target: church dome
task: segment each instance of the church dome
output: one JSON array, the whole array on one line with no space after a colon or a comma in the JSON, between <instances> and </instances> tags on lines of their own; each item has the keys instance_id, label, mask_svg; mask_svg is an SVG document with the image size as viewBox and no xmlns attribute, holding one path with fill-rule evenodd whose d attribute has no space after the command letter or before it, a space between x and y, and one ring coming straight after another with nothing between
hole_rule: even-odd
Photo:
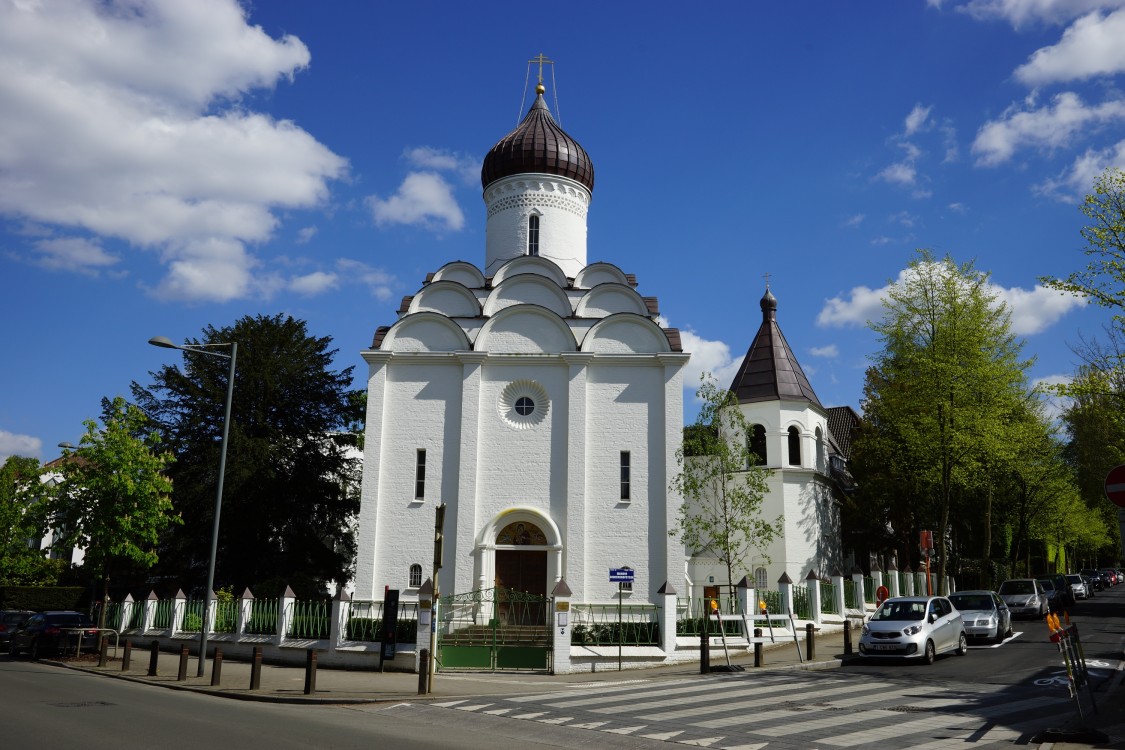
<instances>
[{"instance_id":1,"label":"church dome","mask_svg":"<svg viewBox=\"0 0 1125 750\"><path fill-rule=\"evenodd\" d=\"M554 174L578 181L592 191L594 184L593 164L587 152L553 120L543 97L544 88L541 83L537 88L536 100L523 120L514 130L494 145L485 157L481 173L482 186L486 188L494 181L517 174L539 173Z\"/></svg>"}]
</instances>

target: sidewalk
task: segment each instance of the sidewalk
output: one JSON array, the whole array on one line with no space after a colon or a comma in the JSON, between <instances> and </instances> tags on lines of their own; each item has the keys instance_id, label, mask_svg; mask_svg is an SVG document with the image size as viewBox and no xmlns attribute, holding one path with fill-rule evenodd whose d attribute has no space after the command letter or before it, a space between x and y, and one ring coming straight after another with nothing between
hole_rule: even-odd
<instances>
[{"instance_id":1,"label":"sidewalk","mask_svg":"<svg viewBox=\"0 0 1125 750\"><path fill-rule=\"evenodd\" d=\"M162 686L166 688L195 691L227 698L275 702L325 704L442 700L453 698L572 690L577 684L615 683L647 679L666 679L700 674L699 661L647 669L601 669L595 672L552 675L541 672L440 672L435 675L430 694L418 695L418 675L412 673L347 670L319 668L315 677L315 690L311 695L304 692L306 669L302 666L261 665L259 690L250 690L251 663L224 659L221 669L221 685L211 686L212 663L207 663L204 677L195 677L199 661L193 656L188 658L187 679L178 681L180 655L168 652L159 653L157 676L147 676L150 652L134 647L129 671L122 671L120 658L108 662L106 667L98 667L96 661L59 661L54 663L78 670ZM748 672L785 669L829 669L839 667L844 657L844 636L842 631L817 633L814 661L804 664L793 641L766 645L763 651L763 667L755 668L753 654L731 655L731 662ZM711 645L711 668L725 667L726 661L721 645ZM800 654L805 655L805 645L802 639ZM854 642L858 642L858 632L853 630ZM715 672L715 679L722 679L722 672Z\"/></svg>"}]
</instances>

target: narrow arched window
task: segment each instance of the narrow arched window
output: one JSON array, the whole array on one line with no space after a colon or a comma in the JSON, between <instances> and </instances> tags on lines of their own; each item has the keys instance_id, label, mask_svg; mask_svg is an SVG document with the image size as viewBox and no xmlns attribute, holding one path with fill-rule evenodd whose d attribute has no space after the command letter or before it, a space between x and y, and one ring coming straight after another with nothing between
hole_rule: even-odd
<instances>
[{"instance_id":1,"label":"narrow arched window","mask_svg":"<svg viewBox=\"0 0 1125 750\"><path fill-rule=\"evenodd\" d=\"M754 579L755 586L759 591L768 589L767 569L763 567L759 567L755 570Z\"/></svg>"},{"instance_id":2,"label":"narrow arched window","mask_svg":"<svg viewBox=\"0 0 1125 750\"><path fill-rule=\"evenodd\" d=\"M760 424L754 424L749 431L748 440L748 445L749 453L748 462L749 466L763 466L767 464L766 432L764 426Z\"/></svg>"},{"instance_id":3,"label":"narrow arched window","mask_svg":"<svg viewBox=\"0 0 1125 750\"><path fill-rule=\"evenodd\" d=\"M533 214L528 217L528 256L539 256L539 243L540 221L539 215Z\"/></svg>"},{"instance_id":4,"label":"narrow arched window","mask_svg":"<svg viewBox=\"0 0 1125 750\"><path fill-rule=\"evenodd\" d=\"M818 426L815 431L816 447L816 469L822 473L827 473L827 454L824 436L822 429Z\"/></svg>"},{"instance_id":5,"label":"narrow arched window","mask_svg":"<svg viewBox=\"0 0 1125 750\"><path fill-rule=\"evenodd\" d=\"M788 461L790 465L799 466L801 465L800 433L797 427L792 426L788 428Z\"/></svg>"},{"instance_id":6,"label":"narrow arched window","mask_svg":"<svg viewBox=\"0 0 1125 750\"><path fill-rule=\"evenodd\" d=\"M419 564L412 564L409 569L409 587L414 588L419 588L422 584L422 566Z\"/></svg>"}]
</instances>

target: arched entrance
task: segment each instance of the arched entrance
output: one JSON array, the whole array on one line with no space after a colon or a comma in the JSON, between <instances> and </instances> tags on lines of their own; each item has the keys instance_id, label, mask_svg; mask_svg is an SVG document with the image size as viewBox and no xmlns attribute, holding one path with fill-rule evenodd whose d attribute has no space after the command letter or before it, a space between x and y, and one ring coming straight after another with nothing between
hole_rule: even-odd
<instances>
[{"instance_id":1,"label":"arched entrance","mask_svg":"<svg viewBox=\"0 0 1125 750\"><path fill-rule=\"evenodd\" d=\"M497 533L495 541L495 585L497 593L499 616L502 622L515 625L544 625L546 621L548 542L543 530L530 521L513 521L505 526Z\"/></svg>"}]
</instances>

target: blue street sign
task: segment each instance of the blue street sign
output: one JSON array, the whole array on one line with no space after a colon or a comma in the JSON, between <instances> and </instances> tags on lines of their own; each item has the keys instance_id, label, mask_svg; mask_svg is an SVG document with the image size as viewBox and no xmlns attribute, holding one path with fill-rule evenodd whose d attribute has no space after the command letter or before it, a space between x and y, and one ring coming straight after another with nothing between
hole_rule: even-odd
<instances>
[{"instance_id":1,"label":"blue street sign","mask_svg":"<svg viewBox=\"0 0 1125 750\"><path fill-rule=\"evenodd\" d=\"M630 583L634 582L634 571L629 568L621 568L617 569L609 569L609 581L612 582Z\"/></svg>"}]
</instances>

